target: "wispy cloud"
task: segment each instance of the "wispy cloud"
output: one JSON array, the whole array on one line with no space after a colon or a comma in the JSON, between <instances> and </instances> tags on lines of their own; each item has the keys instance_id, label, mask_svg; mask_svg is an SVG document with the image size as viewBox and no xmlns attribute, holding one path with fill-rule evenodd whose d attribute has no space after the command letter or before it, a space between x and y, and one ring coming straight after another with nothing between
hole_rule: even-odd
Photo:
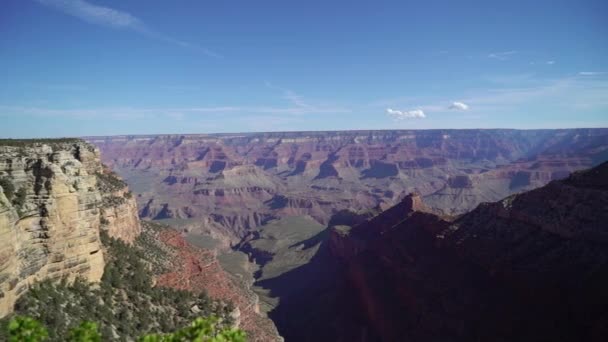
<instances>
[{"instance_id":1,"label":"wispy cloud","mask_svg":"<svg viewBox=\"0 0 608 342\"><path fill-rule=\"evenodd\" d=\"M329 105L322 103L312 103L308 100L302 95L295 92L289 89L284 88L274 85L266 80L264 83L266 87L273 90L278 91L282 93L282 98L287 101L292 105L294 110L298 111L307 112L324 112L328 109L333 110L339 109L339 112L351 111L344 108L341 108L337 106Z\"/></svg>"},{"instance_id":2,"label":"wispy cloud","mask_svg":"<svg viewBox=\"0 0 608 342\"><path fill-rule=\"evenodd\" d=\"M423 110L419 109L409 110L408 111L394 110L390 108L387 108L386 111L389 116L396 120L402 120L414 118L425 118L426 116Z\"/></svg>"},{"instance_id":3,"label":"wispy cloud","mask_svg":"<svg viewBox=\"0 0 608 342\"><path fill-rule=\"evenodd\" d=\"M517 51L512 50L514 51L497 52L488 54L488 58L494 59L502 61L508 60L511 56L517 54Z\"/></svg>"},{"instance_id":4,"label":"wispy cloud","mask_svg":"<svg viewBox=\"0 0 608 342\"><path fill-rule=\"evenodd\" d=\"M601 75L608 74L608 72L594 71L582 71L584 72L579 72L578 75L583 76L597 76Z\"/></svg>"},{"instance_id":5,"label":"wispy cloud","mask_svg":"<svg viewBox=\"0 0 608 342\"><path fill-rule=\"evenodd\" d=\"M238 114L296 115L307 114L337 114L351 112L347 109L338 107L319 107L309 108L292 106L288 107L260 106L218 106L151 108L118 107L108 108L84 108L60 109L44 107L12 106L0 105L0 116L22 115L56 117L66 117L78 119L84 119L106 117L116 119L139 119L151 117L168 117L174 119L183 119L188 115L206 114L213 115L215 114L220 115L233 113Z\"/></svg>"},{"instance_id":6,"label":"wispy cloud","mask_svg":"<svg viewBox=\"0 0 608 342\"><path fill-rule=\"evenodd\" d=\"M447 108L453 110L458 110L465 111L469 109L469 106L466 104L462 102L454 102Z\"/></svg>"},{"instance_id":7,"label":"wispy cloud","mask_svg":"<svg viewBox=\"0 0 608 342\"><path fill-rule=\"evenodd\" d=\"M554 65L556 62L552 60L548 61L545 63L548 65Z\"/></svg>"},{"instance_id":8,"label":"wispy cloud","mask_svg":"<svg viewBox=\"0 0 608 342\"><path fill-rule=\"evenodd\" d=\"M596 74L582 74L554 79L537 80L525 83L518 87L480 90L477 94L465 98L464 102L471 105L477 112L491 112L503 110L526 110L534 106L541 106L545 111L549 108L561 110L599 110L608 106L608 83L602 78L593 78L587 76L596 76Z\"/></svg>"},{"instance_id":9,"label":"wispy cloud","mask_svg":"<svg viewBox=\"0 0 608 342\"><path fill-rule=\"evenodd\" d=\"M221 57L220 55L208 49L204 48L192 43L176 39L153 29L147 25L140 19L129 13L107 7L96 5L83 0L35 0L42 4L59 10L67 14L78 18L89 23L115 29L130 30L154 39L196 51L212 57Z\"/></svg>"}]
</instances>

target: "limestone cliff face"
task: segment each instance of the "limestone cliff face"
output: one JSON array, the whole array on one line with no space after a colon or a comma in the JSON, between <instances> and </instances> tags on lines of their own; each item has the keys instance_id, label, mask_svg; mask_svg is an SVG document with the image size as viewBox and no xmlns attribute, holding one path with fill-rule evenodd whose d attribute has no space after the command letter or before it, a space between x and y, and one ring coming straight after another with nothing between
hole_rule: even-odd
<instances>
[{"instance_id":1,"label":"limestone cliff face","mask_svg":"<svg viewBox=\"0 0 608 342\"><path fill-rule=\"evenodd\" d=\"M100 213L101 228L107 231L109 236L120 239L126 242L131 243L140 235L141 231L137 205L130 191L125 185L122 189L102 194L102 201Z\"/></svg>"},{"instance_id":2,"label":"limestone cliff face","mask_svg":"<svg viewBox=\"0 0 608 342\"><path fill-rule=\"evenodd\" d=\"M134 199L115 200L127 191L124 185L110 194L102 190L100 178L103 172L98 150L92 146L78 140L37 142L27 141L0 141L0 317L11 312L14 302L33 282L45 279L73 278L81 276L92 282L100 281L104 267L104 258L99 236L101 227L107 229L109 234L130 241L140 233Z\"/></svg>"}]
</instances>

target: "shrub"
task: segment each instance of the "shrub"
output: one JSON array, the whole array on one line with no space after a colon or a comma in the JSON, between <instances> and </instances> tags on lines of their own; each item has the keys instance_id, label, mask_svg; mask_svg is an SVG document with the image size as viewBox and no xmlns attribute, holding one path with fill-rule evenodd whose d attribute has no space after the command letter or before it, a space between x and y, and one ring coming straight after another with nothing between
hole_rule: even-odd
<instances>
[{"instance_id":1,"label":"shrub","mask_svg":"<svg viewBox=\"0 0 608 342\"><path fill-rule=\"evenodd\" d=\"M46 329L37 321L29 317L16 316L9 322L8 327L8 342L33 342L44 341L48 337L48 333Z\"/></svg>"},{"instance_id":2,"label":"shrub","mask_svg":"<svg viewBox=\"0 0 608 342\"><path fill-rule=\"evenodd\" d=\"M98 331L97 324L90 322L86 321L81 323L78 327L71 329L70 334L69 332L68 342L101 342L101 337Z\"/></svg>"},{"instance_id":3,"label":"shrub","mask_svg":"<svg viewBox=\"0 0 608 342\"><path fill-rule=\"evenodd\" d=\"M98 189L104 193L117 191L125 188L127 185L123 180L118 177L115 173L110 171L106 171L101 173L100 172L96 173Z\"/></svg>"},{"instance_id":4,"label":"shrub","mask_svg":"<svg viewBox=\"0 0 608 342\"><path fill-rule=\"evenodd\" d=\"M137 340L141 342L197 342L201 341L210 342L245 342L246 336L244 332L238 329L222 327L217 318L213 317L206 318L197 318L188 326L173 333L163 334L154 334L142 336ZM38 342L46 340L48 336L47 329L39 322L29 317L16 316L8 323L8 342ZM98 331L97 324L85 321L70 330L67 339L68 342L100 342L102 339Z\"/></svg>"}]
</instances>

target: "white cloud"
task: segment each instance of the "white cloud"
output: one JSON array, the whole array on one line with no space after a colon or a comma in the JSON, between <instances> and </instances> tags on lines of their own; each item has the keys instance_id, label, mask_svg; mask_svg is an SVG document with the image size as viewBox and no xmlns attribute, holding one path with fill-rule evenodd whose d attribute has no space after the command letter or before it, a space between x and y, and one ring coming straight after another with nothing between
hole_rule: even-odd
<instances>
[{"instance_id":1,"label":"white cloud","mask_svg":"<svg viewBox=\"0 0 608 342\"><path fill-rule=\"evenodd\" d=\"M489 53L488 58L496 59L499 60L503 61L508 60L511 55L517 54L517 51L507 51L503 52Z\"/></svg>"},{"instance_id":2,"label":"white cloud","mask_svg":"<svg viewBox=\"0 0 608 342\"><path fill-rule=\"evenodd\" d=\"M460 110L465 111L469 109L469 106L466 104L462 102L454 102L447 108L449 109L456 110Z\"/></svg>"},{"instance_id":3,"label":"white cloud","mask_svg":"<svg viewBox=\"0 0 608 342\"><path fill-rule=\"evenodd\" d=\"M423 110L419 109L412 110L406 111L394 110L390 108L386 109L387 114L397 120L402 120L412 118L425 118L426 116Z\"/></svg>"},{"instance_id":4,"label":"white cloud","mask_svg":"<svg viewBox=\"0 0 608 342\"><path fill-rule=\"evenodd\" d=\"M90 23L115 29L122 29L131 30L154 39L170 43L185 48L192 49L212 57L221 57L219 54L191 43L179 40L156 31L145 25L143 21L129 13L111 8L93 4L84 0L37 0L40 4L55 8L69 15L73 16Z\"/></svg>"},{"instance_id":5,"label":"white cloud","mask_svg":"<svg viewBox=\"0 0 608 342\"><path fill-rule=\"evenodd\" d=\"M547 65L551 65L555 64L555 61L551 60L546 62Z\"/></svg>"}]
</instances>

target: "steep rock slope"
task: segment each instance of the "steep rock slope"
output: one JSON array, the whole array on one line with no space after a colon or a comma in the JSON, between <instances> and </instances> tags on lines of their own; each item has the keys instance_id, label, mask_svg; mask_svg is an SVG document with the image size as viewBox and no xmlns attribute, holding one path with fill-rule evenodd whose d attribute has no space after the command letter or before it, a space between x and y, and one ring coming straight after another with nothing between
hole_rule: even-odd
<instances>
[{"instance_id":1,"label":"steep rock slope","mask_svg":"<svg viewBox=\"0 0 608 342\"><path fill-rule=\"evenodd\" d=\"M484 203L471 212L453 220L440 217L429 212L416 196L409 196L396 207L356 227L335 227L330 238L330 251L343 262L342 307L335 319L339 326L337 335L345 341L462 341L479 340L502 341L570 341L574 340L603 341L608 337L608 297L605 291L608 279L608 162L593 169L576 173L564 180L551 182L542 188L509 197L499 202Z\"/></svg>"},{"instance_id":2,"label":"steep rock slope","mask_svg":"<svg viewBox=\"0 0 608 342\"><path fill-rule=\"evenodd\" d=\"M167 287L190 291L196 293L205 292L213 298L217 298L232 303L236 308L233 314L236 325L247 332L249 341L267 342L276 341L282 341L273 322L259 311L258 298L249 288L249 284L242 284L240 280L230 275L223 270L213 252L193 247L176 231L170 229L160 230L155 238L161 244L172 251L172 257L168 265L171 271L161 274L157 279L157 285Z\"/></svg>"},{"instance_id":3,"label":"steep rock slope","mask_svg":"<svg viewBox=\"0 0 608 342\"><path fill-rule=\"evenodd\" d=\"M122 182L110 193L103 190L104 180L99 178L104 172L99 157L99 151L91 145L75 139L44 141L0 141L0 317L11 311L15 300L35 282L46 279L74 278L79 275L92 282L99 281L103 273L104 259L99 237L100 228L106 228L110 235L130 241L139 234L140 228L134 199L120 196L128 190ZM109 180L114 178L108 174L103 179Z\"/></svg>"},{"instance_id":4,"label":"steep rock slope","mask_svg":"<svg viewBox=\"0 0 608 342\"><path fill-rule=\"evenodd\" d=\"M552 180L566 177L570 172L594 166L608 158L608 129L568 129L562 130L413 130L255 133L204 135L91 137L86 139L102 149L104 161L127 180L137 195L141 216L152 219L173 218L185 219L192 218L204 223L201 231L234 243L246 236L248 231L275 218L309 215L322 224L327 224L332 215L341 209L362 210L375 207L388 209L411 191L421 194L429 206L450 215L466 212L484 201L495 201L514 193L539 187Z\"/></svg>"}]
</instances>

